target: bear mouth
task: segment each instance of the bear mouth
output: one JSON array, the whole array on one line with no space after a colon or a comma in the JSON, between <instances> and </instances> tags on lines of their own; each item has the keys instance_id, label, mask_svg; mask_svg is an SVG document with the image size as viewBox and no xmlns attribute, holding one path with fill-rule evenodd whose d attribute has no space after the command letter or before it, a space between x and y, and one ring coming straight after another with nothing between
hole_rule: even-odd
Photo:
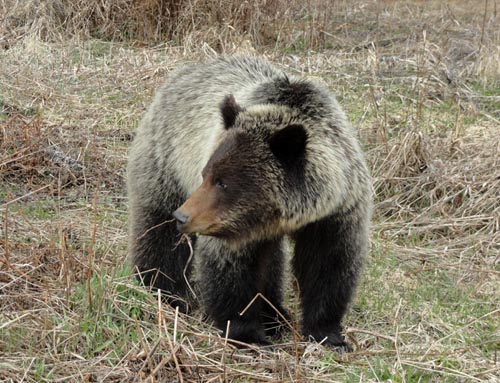
<instances>
[{"instance_id":1,"label":"bear mouth","mask_svg":"<svg viewBox=\"0 0 500 383\"><path fill-rule=\"evenodd\" d=\"M220 224L215 223L204 226L199 226L193 225L189 222L184 224L177 221L177 230L182 233L187 234L194 234L206 236L219 237L223 237L226 231L222 227Z\"/></svg>"},{"instance_id":2,"label":"bear mouth","mask_svg":"<svg viewBox=\"0 0 500 383\"><path fill-rule=\"evenodd\" d=\"M218 238L226 238L229 234L224 228L219 225L215 224L213 224L201 230L197 230L197 234L205 236L208 236Z\"/></svg>"}]
</instances>

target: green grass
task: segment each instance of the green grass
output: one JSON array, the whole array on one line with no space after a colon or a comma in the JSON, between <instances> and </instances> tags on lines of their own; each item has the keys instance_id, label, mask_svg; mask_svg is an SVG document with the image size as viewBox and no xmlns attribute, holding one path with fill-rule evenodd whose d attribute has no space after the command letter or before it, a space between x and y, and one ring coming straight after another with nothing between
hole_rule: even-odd
<instances>
[{"instance_id":1,"label":"green grass","mask_svg":"<svg viewBox=\"0 0 500 383\"><path fill-rule=\"evenodd\" d=\"M80 316L80 322L78 328L78 336L75 340L75 350L79 343L84 342L86 346L84 357L93 357L105 352L111 363L116 362L124 355L130 344L137 343L138 339L135 320L153 320L155 319L145 315L141 307L144 301L151 301L145 292L135 286L129 287L119 282L130 279L130 271L124 268L120 270L110 270L105 273L92 275L89 282L82 282L76 286L71 297L70 308ZM107 272L111 272L111 277Z\"/></svg>"}]
</instances>

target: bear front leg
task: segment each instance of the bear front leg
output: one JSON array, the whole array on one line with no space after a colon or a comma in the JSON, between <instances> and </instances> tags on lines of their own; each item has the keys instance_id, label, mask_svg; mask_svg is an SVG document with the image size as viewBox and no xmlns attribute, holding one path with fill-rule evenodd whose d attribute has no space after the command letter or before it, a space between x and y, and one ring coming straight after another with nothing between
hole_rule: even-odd
<instances>
[{"instance_id":1,"label":"bear front leg","mask_svg":"<svg viewBox=\"0 0 500 383\"><path fill-rule=\"evenodd\" d=\"M272 256L265 259L262 263L266 268L266 274L265 287L263 293L265 299L262 303L262 311L261 315L266 335L272 337L282 335L285 331L289 330L292 320L288 310L284 308L283 304L284 296L284 273L287 268L286 266L287 260L286 253L284 247L284 241L278 240L276 247L272 252Z\"/></svg>"},{"instance_id":2,"label":"bear front leg","mask_svg":"<svg viewBox=\"0 0 500 383\"><path fill-rule=\"evenodd\" d=\"M336 348L341 352L353 350L341 334L341 321L351 300L368 246L368 215L365 210L356 207L347 212L333 215L308 225L294 234L295 244L295 252L293 262L294 273L298 281L303 312L302 325L303 334L307 337L312 336L315 340Z\"/></svg>"},{"instance_id":3,"label":"bear front leg","mask_svg":"<svg viewBox=\"0 0 500 383\"><path fill-rule=\"evenodd\" d=\"M281 269L276 265L269 267L280 253L280 243L276 241L254 243L238 250L231 249L222 241L214 238L206 237L199 237L196 250L197 266L197 282L201 296L201 302L207 314L215 321L215 325L225 333L230 320L228 338L241 342L268 345L262 321L262 310L265 303L259 298L255 299L249 307L249 305L258 293L264 293L267 279L272 277L271 273L281 273Z\"/></svg>"},{"instance_id":4,"label":"bear front leg","mask_svg":"<svg viewBox=\"0 0 500 383\"><path fill-rule=\"evenodd\" d=\"M135 271L139 272L138 277L146 286L150 287L155 291L160 288L166 301L174 307L178 306L182 312L186 312L194 303L190 288L185 280L190 277L192 266L188 263L191 253L189 245L184 241L179 244L181 236L178 232L171 214L186 198L173 177L159 172L154 158L148 157L151 151L145 151L143 156L135 155L135 159L129 164L128 173L129 215L129 251L132 265Z\"/></svg>"},{"instance_id":5,"label":"bear front leg","mask_svg":"<svg viewBox=\"0 0 500 383\"><path fill-rule=\"evenodd\" d=\"M186 242L179 243L180 237L169 214L160 207L153 209L146 207L137 207L133 216L135 221L131 223L131 244L130 249L133 265L139 273L138 278L147 286L154 290L161 289L166 301L174 307L178 306L181 312L187 312L193 301L186 279L190 279L191 267L187 263L190 256L190 249Z\"/></svg>"}]
</instances>

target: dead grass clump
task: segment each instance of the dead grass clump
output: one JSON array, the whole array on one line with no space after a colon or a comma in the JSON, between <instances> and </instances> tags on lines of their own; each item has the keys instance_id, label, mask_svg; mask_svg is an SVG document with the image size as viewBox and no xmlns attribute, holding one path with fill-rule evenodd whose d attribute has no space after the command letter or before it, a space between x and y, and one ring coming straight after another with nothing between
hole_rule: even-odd
<instances>
[{"instance_id":1,"label":"dead grass clump","mask_svg":"<svg viewBox=\"0 0 500 383\"><path fill-rule=\"evenodd\" d=\"M486 212L494 212L500 203L497 197L500 163L499 157L500 145L495 138L495 127L490 128L471 128L467 135L459 138L449 137L435 137L431 138L422 132L411 131L389 141L386 147L378 152L374 158L376 175L375 188L380 199L397 198L398 204L413 207L415 212L422 208L433 207L447 215L476 214ZM423 198L428 203L420 204Z\"/></svg>"},{"instance_id":2,"label":"dead grass clump","mask_svg":"<svg viewBox=\"0 0 500 383\"><path fill-rule=\"evenodd\" d=\"M39 116L30 118L17 114L1 125L3 136L0 144L0 148L5 154L0 159L0 180L19 186L19 191L29 192L41 187L54 193L54 185L61 187L61 182L65 187L72 183L82 183L82 172L84 165L79 161L68 156L52 141L54 128L49 126L44 126Z\"/></svg>"},{"instance_id":3,"label":"dead grass clump","mask_svg":"<svg viewBox=\"0 0 500 383\"><path fill-rule=\"evenodd\" d=\"M481 247L480 252L488 256L498 257L500 250L500 201L498 193L500 189L500 144L496 138L496 127L472 129L466 136L457 138L453 135L445 138L439 137L431 139L421 132L409 132L388 142L388 146L374 156L375 170L375 191L379 200L378 211L380 215L404 223L388 231L398 236L417 235L426 239L443 240L448 243L453 240L456 246L460 240L465 249L472 250L471 246L477 245Z\"/></svg>"},{"instance_id":4,"label":"dead grass clump","mask_svg":"<svg viewBox=\"0 0 500 383\"><path fill-rule=\"evenodd\" d=\"M29 184L38 184L34 181L43 172L39 170L47 165L47 161L44 159L42 143L44 134L41 128L40 119L36 117L29 120L18 114L14 114L6 123L1 125L2 129L2 139L0 142L0 150L6 154L2 156L0 164L0 179L5 182L20 177Z\"/></svg>"},{"instance_id":5,"label":"dead grass clump","mask_svg":"<svg viewBox=\"0 0 500 383\"><path fill-rule=\"evenodd\" d=\"M45 125L40 116L29 117L14 113L8 120L0 124L1 139L0 144L0 150L3 154L0 158L0 180L17 188L19 196L23 194L42 190L51 195L58 195L62 189L72 186L81 185L91 188L102 186L112 189L122 187L123 170L120 163L114 163L118 168L102 167L103 154L99 150L105 152L104 146L100 148L99 142L91 142L88 137L79 136L75 128Z\"/></svg>"},{"instance_id":6,"label":"dead grass clump","mask_svg":"<svg viewBox=\"0 0 500 383\"><path fill-rule=\"evenodd\" d=\"M37 0L19 3L14 0L8 0L0 10L3 14L1 27L6 33L2 44L7 48L15 40L27 35L35 35L44 40L59 39L66 35L91 37L117 41L132 40L155 42L173 41L179 43L187 41L206 42L213 46L222 47L231 42L249 38L255 45L273 45L281 41L304 40L307 45L318 46L324 39L323 29L329 24L330 6L325 10L323 2L319 0L311 0L301 5L282 0L236 1L198 0L187 2L172 0L165 1L155 0L141 1L135 0L71 2L62 0L49 2Z\"/></svg>"}]
</instances>

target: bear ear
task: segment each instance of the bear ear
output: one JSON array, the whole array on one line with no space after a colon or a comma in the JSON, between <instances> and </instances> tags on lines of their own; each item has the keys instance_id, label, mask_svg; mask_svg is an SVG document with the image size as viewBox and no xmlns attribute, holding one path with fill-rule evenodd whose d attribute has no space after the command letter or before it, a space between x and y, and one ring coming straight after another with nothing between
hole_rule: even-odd
<instances>
[{"instance_id":1,"label":"bear ear","mask_svg":"<svg viewBox=\"0 0 500 383\"><path fill-rule=\"evenodd\" d=\"M285 128L280 130L273 135L270 140L270 146L271 150L276 157L286 164L291 164L293 163L303 156L305 150L307 139L307 134L305 128L301 125L297 125L290 125Z\"/></svg>"},{"instance_id":2,"label":"bear ear","mask_svg":"<svg viewBox=\"0 0 500 383\"><path fill-rule=\"evenodd\" d=\"M234 126L235 121L238 114L244 110L240 107L236 101L233 95L226 95L220 106L222 117L223 117L224 127L228 129Z\"/></svg>"}]
</instances>

